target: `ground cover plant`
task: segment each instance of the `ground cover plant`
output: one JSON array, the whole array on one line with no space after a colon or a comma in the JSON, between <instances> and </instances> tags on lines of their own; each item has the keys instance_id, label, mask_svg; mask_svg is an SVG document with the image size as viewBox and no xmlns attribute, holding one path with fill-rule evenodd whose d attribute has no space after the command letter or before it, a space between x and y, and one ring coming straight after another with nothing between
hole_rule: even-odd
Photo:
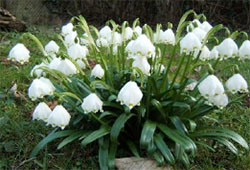
<instances>
[{"instance_id":1,"label":"ground cover plant","mask_svg":"<svg viewBox=\"0 0 250 170\"><path fill-rule=\"evenodd\" d=\"M244 139L232 131L217 127L219 122L213 119L221 115L225 110L218 110L229 104L222 83L213 75L217 67L222 66L220 60L230 63L228 67L237 73L239 69L234 63L238 59L247 59L247 51L242 56L239 49L223 51L218 48L225 45L232 45L228 49L237 47L232 40L237 38L237 32L231 34L220 25L210 29L203 37L202 31L198 30L199 22L196 20L191 23L185 21L186 14L180 22L175 36L171 30L171 24L166 32L162 31L159 24L155 35L149 26L144 26L142 35L136 20L131 31L125 22L121 27L112 22L113 32L108 26L98 31L93 26L91 33L88 26L83 18L75 18L76 28L78 35L85 34L78 40L71 24L65 26L62 30L64 38L58 36L66 46L59 51L56 44L52 42L44 48L38 40L32 34L24 34L23 37L33 39L37 44L44 56L43 64L39 65L32 73L39 77L44 75L51 80L53 84L45 78L37 78L31 84L28 91L29 97L33 100L40 100L46 95L55 94L44 99L48 101L59 101L58 106L52 111L43 103L39 103L33 114L33 119L42 119L49 124L60 127L63 131L56 127L33 151L31 157L35 154L51 140L62 137L66 138L57 146L60 148L72 141L76 140L85 145L97 140L99 145L99 162L102 169L114 166L113 162L117 148L124 149L122 155L148 156L154 158L162 165L165 161L169 163L181 162L188 166L197 152L197 148L202 146L214 150L217 143L212 143L208 140L203 140L204 136L228 147L233 153L238 154L238 150L228 139L232 140L247 149L248 145ZM29 52L20 44L11 49L15 52L10 52L10 57L22 63L26 62L29 57ZM227 91L243 93L247 92L247 83L241 79L241 87L233 86L227 81ZM213 34L223 28L232 39L227 39L226 43L215 39ZM211 50L215 40L219 45L213 57L205 47L206 43ZM18 48L24 49L23 58L19 55L13 55ZM239 100L233 96L229 103L232 107ZM191 38L195 44L185 43L185 39ZM214 82L208 86L204 82L209 78ZM208 93L203 91L214 85L216 90L212 89ZM181 34L187 24L189 33ZM207 40L213 41L213 44L207 44ZM57 113L66 115L57 117ZM178 68L170 67L177 64ZM204 16L196 15L198 19ZM202 84L207 87L202 89ZM200 72L198 66L202 66ZM221 97L218 101L216 97ZM196 72L192 71L196 68Z\"/></svg>"}]
</instances>

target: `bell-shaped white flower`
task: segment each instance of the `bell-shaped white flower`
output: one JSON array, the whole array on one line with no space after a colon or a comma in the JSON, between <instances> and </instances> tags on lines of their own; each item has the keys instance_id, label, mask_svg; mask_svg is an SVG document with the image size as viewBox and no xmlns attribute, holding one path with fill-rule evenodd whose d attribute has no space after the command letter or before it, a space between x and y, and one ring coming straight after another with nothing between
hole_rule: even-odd
<instances>
[{"instance_id":1,"label":"bell-shaped white flower","mask_svg":"<svg viewBox=\"0 0 250 170\"><path fill-rule=\"evenodd\" d=\"M78 71L75 65L68 59L63 59L65 60L61 60L61 61L56 70L57 70L68 76L78 73Z\"/></svg>"},{"instance_id":2,"label":"bell-shaped white flower","mask_svg":"<svg viewBox=\"0 0 250 170\"><path fill-rule=\"evenodd\" d=\"M227 80L226 85L227 89L234 94L234 93L239 92L244 93L248 92L248 85L245 79L239 74L235 74Z\"/></svg>"},{"instance_id":3,"label":"bell-shaped white flower","mask_svg":"<svg viewBox=\"0 0 250 170\"><path fill-rule=\"evenodd\" d=\"M73 24L72 23L68 23L67 25L62 26L61 34L64 36L66 36L72 32L73 32Z\"/></svg>"},{"instance_id":4,"label":"bell-shaped white flower","mask_svg":"<svg viewBox=\"0 0 250 170\"><path fill-rule=\"evenodd\" d=\"M147 58L141 57L136 57L132 64L133 67L137 67L138 68L146 75L150 75L150 65L147 60Z\"/></svg>"},{"instance_id":5,"label":"bell-shaped white flower","mask_svg":"<svg viewBox=\"0 0 250 170\"><path fill-rule=\"evenodd\" d=\"M219 56L224 59L236 57L234 56L237 56L238 52L238 47L236 43L231 38L227 38L221 42L217 47L218 53L219 51Z\"/></svg>"},{"instance_id":6,"label":"bell-shaped white flower","mask_svg":"<svg viewBox=\"0 0 250 170\"><path fill-rule=\"evenodd\" d=\"M70 46L67 51L67 52L69 56L70 57L75 60L80 59L86 59L86 53L87 55L86 48L85 46L81 46L80 44L75 44L71 46Z\"/></svg>"},{"instance_id":7,"label":"bell-shaped white flower","mask_svg":"<svg viewBox=\"0 0 250 170\"><path fill-rule=\"evenodd\" d=\"M59 50L59 46L57 45L55 41L51 40L53 41L51 41L45 46L45 50L49 56L53 57L52 58L56 57L56 53L57 54Z\"/></svg>"},{"instance_id":8,"label":"bell-shaped white flower","mask_svg":"<svg viewBox=\"0 0 250 170\"><path fill-rule=\"evenodd\" d=\"M107 39L109 44L109 45L113 45L118 46L116 45L121 45L122 41L122 37L120 33L116 32L112 33L110 37Z\"/></svg>"},{"instance_id":9,"label":"bell-shaped white flower","mask_svg":"<svg viewBox=\"0 0 250 170\"><path fill-rule=\"evenodd\" d=\"M210 59L210 51L207 46L204 46L201 50L201 52L199 58L200 60L205 61ZM194 55L194 59L198 56L199 52L200 51L195 51Z\"/></svg>"},{"instance_id":10,"label":"bell-shaped white flower","mask_svg":"<svg viewBox=\"0 0 250 170\"><path fill-rule=\"evenodd\" d=\"M134 31L137 35L138 36L142 34L142 28L140 26L136 26L134 29Z\"/></svg>"},{"instance_id":11,"label":"bell-shaped white flower","mask_svg":"<svg viewBox=\"0 0 250 170\"><path fill-rule=\"evenodd\" d=\"M143 96L143 94L137 84L133 81L129 81L123 86L118 95L117 101L120 101L122 105L124 104L131 109L135 106L138 105L140 105L140 102Z\"/></svg>"},{"instance_id":12,"label":"bell-shaped white flower","mask_svg":"<svg viewBox=\"0 0 250 170\"><path fill-rule=\"evenodd\" d=\"M197 36L194 33L190 32L185 35L185 36L180 42L181 53L185 53L189 55L191 53L197 51L199 51L201 47L201 43Z\"/></svg>"},{"instance_id":13,"label":"bell-shaped white flower","mask_svg":"<svg viewBox=\"0 0 250 170\"><path fill-rule=\"evenodd\" d=\"M133 29L131 27L127 27L125 28L124 37L125 42L126 41L132 38L133 34Z\"/></svg>"},{"instance_id":14,"label":"bell-shaped white flower","mask_svg":"<svg viewBox=\"0 0 250 170\"><path fill-rule=\"evenodd\" d=\"M107 39L103 38L98 38L96 41L97 46L100 47L108 47L109 45L109 43Z\"/></svg>"},{"instance_id":15,"label":"bell-shaped white flower","mask_svg":"<svg viewBox=\"0 0 250 170\"><path fill-rule=\"evenodd\" d=\"M206 21L204 21L200 26L200 28L204 30L206 33L212 29L213 28L210 23L209 23Z\"/></svg>"},{"instance_id":16,"label":"bell-shaped white flower","mask_svg":"<svg viewBox=\"0 0 250 170\"><path fill-rule=\"evenodd\" d=\"M239 55L240 59L250 59L250 41L249 40L245 40L242 44L240 48L239 49Z\"/></svg>"},{"instance_id":17,"label":"bell-shaped white flower","mask_svg":"<svg viewBox=\"0 0 250 170\"><path fill-rule=\"evenodd\" d=\"M38 98L42 98L47 95L52 95L55 90L55 88L49 79L42 77L40 78L34 79L31 84L28 90L28 95L31 99L33 101L37 99Z\"/></svg>"},{"instance_id":18,"label":"bell-shaped white flower","mask_svg":"<svg viewBox=\"0 0 250 170\"><path fill-rule=\"evenodd\" d=\"M186 28L187 33L188 32L192 32L191 31L198 27L199 29L202 25L198 19L194 19Z\"/></svg>"},{"instance_id":19,"label":"bell-shaped white flower","mask_svg":"<svg viewBox=\"0 0 250 170\"><path fill-rule=\"evenodd\" d=\"M103 103L95 93L92 93L90 94L86 97L83 99L83 102L81 106L85 113L86 114L90 112L95 112L93 113L99 112L97 111L103 112L102 105L103 107Z\"/></svg>"},{"instance_id":20,"label":"bell-shaped white flower","mask_svg":"<svg viewBox=\"0 0 250 170\"><path fill-rule=\"evenodd\" d=\"M132 44L130 43L127 45L126 50L131 52L131 56L135 56L132 58L134 58L139 55L139 56L144 57L150 58L150 57L154 56L155 52L155 48L151 41L150 41L146 35L143 34L139 36L136 40L132 41L133 42Z\"/></svg>"},{"instance_id":21,"label":"bell-shaped white flower","mask_svg":"<svg viewBox=\"0 0 250 170\"><path fill-rule=\"evenodd\" d=\"M222 109L227 106L228 102L228 97L227 95L223 93L224 94L220 94L215 96L210 96L209 98L209 102L216 106L220 109Z\"/></svg>"},{"instance_id":22,"label":"bell-shaped white flower","mask_svg":"<svg viewBox=\"0 0 250 170\"><path fill-rule=\"evenodd\" d=\"M57 70L59 65L60 65L61 61L62 61L61 58L55 58L57 57L53 58L53 60L51 60L48 66L50 69L54 69Z\"/></svg>"},{"instance_id":23,"label":"bell-shaped white flower","mask_svg":"<svg viewBox=\"0 0 250 170\"><path fill-rule=\"evenodd\" d=\"M33 120L42 120L46 122L48 121L48 118L52 111L46 103L42 102L38 104L35 109L32 115Z\"/></svg>"},{"instance_id":24,"label":"bell-shaped white flower","mask_svg":"<svg viewBox=\"0 0 250 170\"><path fill-rule=\"evenodd\" d=\"M101 79L104 75L105 74L104 70L101 66L100 64L96 64L92 71L91 72L91 76L93 76L93 77Z\"/></svg>"},{"instance_id":25,"label":"bell-shaped white flower","mask_svg":"<svg viewBox=\"0 0 250 170\"><path fill-rule=\"evenodd\" d=\"M42 77L40 76L44 76L47 74L41 69L39 69L39 68L47 66L47 64L43 63L42 63L38 65L35 65L32 69L30 73L31 76Z\"/></svg>"},{"instance_id":26,"label":"bell-shaped white flower","mask_svg":"<svg viewBox=\"0 0 250 170\"><path fill-rule=\"evenodd\" d=\"M30 56L29 54L30 52L23 44L19 43L17 44L10 50L9 54L9 58L14 61L16 61L22 64L24 64L24 63L29 61Z\"/></svg>"},{"instance_id":27,"label":"bell-shaped white flower","mask_svg":"<svg viewBox=\"0 0 250 170\"><path fill-rule=\"evenodd\" d=\"M210 75L202 81L198 86L198 89L201 94L203 97L208 98L212 96L212 97L217 95L225 93L224 92L224 88L222 84L217 77L213 75Z\"/></svg>"},{"instance_id":28,"label":"bell-shaped white flower","mask_svg":"<svg viewBox=\"0 0 250 170\"><path fill-rule=\"evenodd\" d=\"M77 32L74 31L70 33L65 36L64 40L67 47L69 47L77 43L78 41L79 43L79 40L77 36Z\"/></svg>"},{"instance_id":29,"label":"bell-shaped white flower","mask_svg":"<svg viewBox=\"0 0 250 170\"><path fill-rule=\"evenodd\" d=\"M217 50L217 46L214 46L210 53L209 59L210 58L211 59L215 59L215 60L219 58L219 52Z\"/></svg>"},{"instance_id":30,"label":"bell-shaped white flower","mask_svg":"<svg viewBox=\"0 0 250 170\"><path fill-rule=\"evenodd\" d=\"M154 42L157 43L173 44L172 45L175 43L175 36L173 31L171 30L173 29L168 29L165 31L160 30L159 33L155 33L154 36Z\"/></svg>"},{"instance_id":31,"label":"bell-shaped white flower","mask_svg":"<svg viewBox=\"0 0 250 170\"><path fill-rule=\"evenodd\" d=\"M112 31L110 27L108 26L104 26L99 32L99 36L102 38L106 39L110 39L111 37Z\"/></svg>"},{"instance_id":32,"label":"bell-shaped white flower","mask_svg":"<svg viewBox=\"0 0 250 170\"><path fill-rule=\"evenodd\" d=\"M65 108L61 105L57 105L49 116L47 125L52 125L52 127L56 127L57 126L61 128L62 129L63 129L69 124L71 116Z\"/></svg>"},{"instance_id":33,"label":"bell-shaped white flower","mask_svg":"<svg viewBox=\"0 0 250 170\"><path fill-rule=\"evenodd\" d=\"M196 28L191 32L194 33L199 39L201 43L204 39L207 33L203 30L200 28L198 27Z\"/></svg>"}]
</instances>

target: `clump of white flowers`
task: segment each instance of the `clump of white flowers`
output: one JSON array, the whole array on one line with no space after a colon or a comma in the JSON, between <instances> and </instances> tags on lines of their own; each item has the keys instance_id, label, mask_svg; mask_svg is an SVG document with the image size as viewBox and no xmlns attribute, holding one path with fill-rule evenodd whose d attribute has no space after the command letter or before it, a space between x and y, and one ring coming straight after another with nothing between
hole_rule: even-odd
<instances>
[{"instance_id":1,"label":"clump of white flowers","mask_svg":"<svg viewBox=\"0 0 250 170\"><path fill-rule=\"evenodd\" d=\"M10 50L9 55L9 59L14 60L12 61L16 61L22 64L24 64L24 63L29 61L30 55L29 56L30 52L23 44L19 43L17 44Z\"/></svg>"}]
</instances>

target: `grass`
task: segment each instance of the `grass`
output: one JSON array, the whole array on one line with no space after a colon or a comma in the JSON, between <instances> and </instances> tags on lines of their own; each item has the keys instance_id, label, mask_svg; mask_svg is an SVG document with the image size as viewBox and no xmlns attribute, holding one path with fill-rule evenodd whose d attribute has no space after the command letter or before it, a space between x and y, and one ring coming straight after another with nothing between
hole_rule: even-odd
<instances>
[{"instance_id":1,"label":"grass","mask_svg":"<svg viewBox=\"0 0 250 170\"><path fill-rule=\"evenodd\" d=\"M95 146L91 147L83 148L76 142L60 150L56 150L57 143L54 142L50 144L34 159L29 159L29 155L35 146L51 129L40 122L35 122L31 121L31 114L35 105L27 98L27 89L33 78L28 76L32 67L41 61L41 58L33 43L25 39L25 44L31 52L31 62L22 66L11 63L0 62L0 67L0 152L0 169L72 169L76 170L81 169L98 169L98 163L97 150ZM225 169L245 170L250 169L250 154L242 152L238 157L229 152L226 148L219 146L216 153L204 149L199 152L190 169L204 170ZM234 104L229 107L222 113L215 114L219 119L219 123L225 127L229 127L244 137L250 143L250 108L243 103L239 104ZM0 59L6 58L10 49L18 42L20 42L21 33L9 32L11 33L0 32ZM51 39L55 38L54 33L57 29L47 29L46 27L38 29L35 27L28 30L34 34L45 44ZM244 62L237 62L240 67L241 73L247 80L250 85L250 71L249 67L250 61ZM13 82L17 83L19 92L24 95L27 100L20 98L16 98L8 92ZM224 80L233 74L230 70L219 70L223 76ZM181 165L176 165L174 169L183 169ZM221 63L217 68L221 68L220 65L224 65L228 63Z\"/></svg>"}]
</instances>

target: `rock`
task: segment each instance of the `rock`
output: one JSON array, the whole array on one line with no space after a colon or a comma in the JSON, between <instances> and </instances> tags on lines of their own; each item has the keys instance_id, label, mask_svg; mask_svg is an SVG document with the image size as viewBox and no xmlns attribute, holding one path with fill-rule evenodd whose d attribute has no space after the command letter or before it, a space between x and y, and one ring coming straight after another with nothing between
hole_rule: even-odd
<instances>
[{"instance_id":1,"label":"rock","mask_svg":"<svg viewBox=\"0 0 250 170\"><path fill-rule=\"evenodd\" d=\"M174 169L170 166L169 165L165 166L159 166L157 162L154 160L146 158L129 157L127 158L123 158L115 159L115 165L118 170L172 170Z\"/></svg>"}]
</instances>

